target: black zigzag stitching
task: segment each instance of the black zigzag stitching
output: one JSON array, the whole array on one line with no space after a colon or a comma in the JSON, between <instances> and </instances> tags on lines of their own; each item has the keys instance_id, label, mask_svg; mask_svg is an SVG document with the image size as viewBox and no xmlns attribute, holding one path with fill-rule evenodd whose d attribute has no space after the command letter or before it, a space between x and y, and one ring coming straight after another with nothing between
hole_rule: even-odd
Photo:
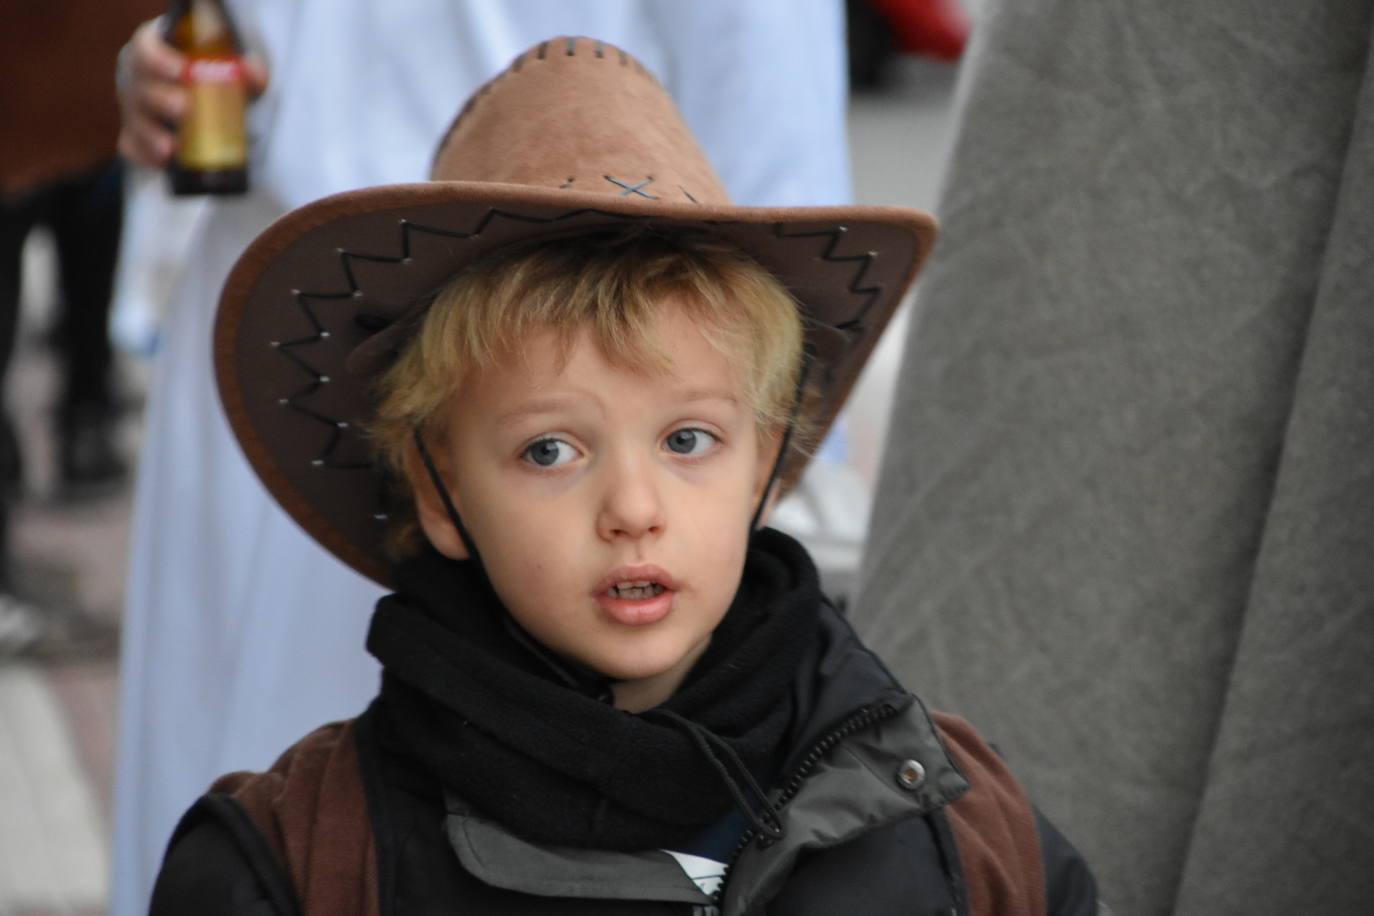
<instances>
[{"instance_id":1,"label":"black zigzag stitching","mask_svg":"<svg viewBox=\"0 0 1374 916\"><path fill-rule=\"evenodd\" d=\"M794 233L786 232L786 223L777 223L774 228L776 237L787 239L828 238L829 241L820 257L833 263L857 262L859 266L846 290L857 296L864 296L864 301L851 318L828 327L848 335L853 342L862 337L867 328L866 321L868 313L885 288L882 284L863 285L871 266L878 256L877 252L871 251L855 255L837 255L836 250L847 229L842 225L834 229ZM827 364L821 366L827 388L833 385L835 366ZM817 325L826 326L819 321Z\"/></svg>"},{"instance_id":2,"label":"black zigzag stitching","mask_svg":"<svg viewBox=\"0 0 1374 916\"><path fill-rule=\"evenodd\" d=\"M313 344L328 338L329 334L307 301L308 294L293 289L293 298L315 330L315 334L287 341L273 342L272 346L310 377L309 381L299 390L279 400L279 404L290 408L308 418L329 428L330 434L324 449L310 464L318 467L323 466L339 469L357 470L371 468L371 462L339 461L334 459L334 454L342 439L342 431L349 425L345 422L328 416L300 402L330 382L330 377L322 374L302 355L296 352L297 348ZM341 295L323 295L312 298L329 299L347 298Z\"/></svg>"},{"instance_id":3,"label":"black zigzag stitching","mask_svg":"<svg viewBox=\"0 0 1374 916\"><path fill-rule=\"evenodd\" d=\"M469 240L479 236L498 218L532 224L550 224L590 215L621 221L639 221L650 217L614 213L594 208L569 211L553 217L540 217L513 213L493 207L487 210L470 231L463 231L423 225L403 218L398 221L399 255L367 254L338 249L341 270L348 289L336 291L293 291L293 299L314 330L315 334L272 344L312 379L306 386L278 401L313 421L328 426L331 432L324 449L311 463L315 466L336 469L358 470L372 468L372 462L338 461L334 455L342 440L347 423L324 414L300 402L316 392L330 381L296 349L325 340L329 334L310 303L349 299L362 295L353 267L354 261L401 265L410 259L412 232L459 240ZM841 255L835 253L846 228L796 233L788 233L783 222L774 225L775 236L784 239L825 238L829 240L820 257L834 263L857 262L859 266L847 288L849 293L864 297L864 302L852 318L829 327L857 338L864 332L866 315L883 290L882 285L863 285L876 253Z\"/></svg>"},{"instance_id":4,"label":"black zigzag stitching","mask_svg":"<svg viewBox=\"0 0 1374 916\"><path fill-rule=\"evenodd\" d=\"M862 286L872 264L878 257L877 251L853 255L839 255L835 253L847 229L843 225L834 229L794 233L786 232L786 223L776 223L775 234L780 239L828 238L829 242L820 257L833 263L858 262L859 266L847 288L848 293L866 297L853 317L830 327L858 337L865 331L867 314L884 289L882 284Z\"/></svg>"},{"instance_id":5,"label":"black zigzag stitching","mask_svg":"<svg viewBox=\"0 0 1374 916\"><path fill-rule=\"evenodd\" d=\"M355 261L402 265L410 259L412 232L460 240L467 240L480 236L497 217L520 222L547 224L586 215L595 215L630 221L644 218L588 208L567 212L554 217L535 217L489 208L472 230L466 231L427 226L402 219L398 221L400 254L394 256L351 252L344 249L337 249L343 277L348 287L344 290L324 292L293 290L293 299L316 333L288 341L274 341L272 345L311 378L304 387L281 399L279 403L330 429L330 434L321 453L311 461L312 466L340 470L366 470L374 466L372 462L340 461L334 455L342 442L347 423L324 414L302 402L330 381L296 349L328 339L329 334L310 303L352 299L363 294L352 266Z\"/></svg>"}]
</instances>

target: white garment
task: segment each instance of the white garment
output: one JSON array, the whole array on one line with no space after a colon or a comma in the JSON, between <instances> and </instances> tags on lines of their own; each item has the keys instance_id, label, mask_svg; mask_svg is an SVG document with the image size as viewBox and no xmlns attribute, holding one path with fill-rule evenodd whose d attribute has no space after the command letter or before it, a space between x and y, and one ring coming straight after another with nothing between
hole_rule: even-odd
<instances>
[{"instance_id":1,"label":"white garment","mask_svg":"<svg viewBox=\"0 0 1374 916\"><path fill-rule=\"evenodd\" d=\"M179 814L223 771L269 766L276 754L317 724L359 713L378 687L378 665L364 652L365 631L379 588L343 566L301 531L272 501L246 463L222 415L210 370L211 325L221 282L242 248L276 216L325 194L367 185L424 179L437 140L466 96L528 45L558 34L588 34L614 43L639 57L671 90L735 200L743 204L842 204L849 195L844 109L843 26L838 0L387 0L230 0L246 39L269 63L272 84L250 110L253 188L244 198L209 200L176 281L154 376L137 485L124 631L115 793L112 904L113 916L143 913L166 842ZM150 253L127 250L119 295L137 294L139 265ZM128 212L134 221L146 210L135 197ZM158 182L142 193L163 193Z\"/></svg>"}]
</instances>

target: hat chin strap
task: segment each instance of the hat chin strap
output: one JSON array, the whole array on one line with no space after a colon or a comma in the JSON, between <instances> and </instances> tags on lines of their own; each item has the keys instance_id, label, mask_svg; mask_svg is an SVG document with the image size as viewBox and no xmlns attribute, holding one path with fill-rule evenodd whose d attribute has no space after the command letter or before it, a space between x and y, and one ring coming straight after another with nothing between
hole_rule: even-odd
<instances>
[{"instance_id":1,"label":"hat chin strap","mask_svg":"<svg viewBox=\"0 0 1374 916\"><path fill-rule=\"evenodd\" d=\"M485 569L474 541L465 527L448 491L426 446L418 428L413 431L414 441L423 464L449 518L471 559L477 562L478 566Z\"/></svg>"},{"instance_id":2,"label":"hat chin strap","mask_svg":"<svg viewBox=\"0 0 1374 916\"><path fill-rule=\"evenodd\" d=\"M749 524L750 535L759 528L764 511L768 504L769 495L776 483L796 429L806 383L812 363L808 352L804 352L786 425L765 486L762 491L759 503L754 512Z\"/></svg>"},{"instance_id":3,"label":"hat chin strap","mask_svg":"<svg viewBox=\"0 0 1374 916\"><path fill-rule=\"evenodd\" d=\"M573 660L557 656L524 628L503 603L498 601L507 628L512 636L568 686L590 697L609 704L614 700L611 686L618 681ZM418 429L414 433L414 441L428 475L451 522L468 552L471 560L475 561L488 585L495 592L494 585L487 574L474 540L466 528L456 508Z\"/></svg>"}]
</instances>

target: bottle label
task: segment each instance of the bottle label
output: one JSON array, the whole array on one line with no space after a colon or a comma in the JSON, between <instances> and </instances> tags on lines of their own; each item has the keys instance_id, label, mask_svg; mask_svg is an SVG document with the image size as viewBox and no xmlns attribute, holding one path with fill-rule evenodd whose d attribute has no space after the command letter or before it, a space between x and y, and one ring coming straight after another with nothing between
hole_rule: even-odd
<instances>
[{"instance_id":1,"label":"bottle label","mask_svg":"<svg viewBox=\"0 0 1374 916\"><path fill-rule=\"evenodd\" d=\"M178 134L177 162L184 169L206 171L230 170L246 167L247 144L244 120L246 93L242 60L236 57L196 57L188 60L183 80L189 93L188 108Z\"/></svg>"}]
</instances>

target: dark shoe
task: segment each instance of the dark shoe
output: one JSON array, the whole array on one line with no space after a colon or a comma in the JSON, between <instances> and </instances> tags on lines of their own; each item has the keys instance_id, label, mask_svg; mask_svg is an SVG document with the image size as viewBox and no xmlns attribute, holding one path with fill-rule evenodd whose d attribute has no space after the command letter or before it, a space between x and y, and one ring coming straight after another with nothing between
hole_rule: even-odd
<instances>
[{"instance_id":1,"label":"dark shoe","mask_svg":"<svg viewBox=\"0 0 1374 916\"><path fill-rule=\"evenodd\" d=\"M49 661L111 657L118 649L120 631L116 622L81 611L55 610L33 604L10 593L0 592L0 660L19 657Z\"/></svg>"},{"instance_id":2,"label":"dark shoe","mask_svg":"<svg viewBox=\"0 0 1374 916\"><path fill-rule=\"evenodd\" d=\"M83 405L63 412L59 427L59 472L64 496L94 495L109 489L123 481L127 474L127 466L116 445L117 414L113 409L99 405Z\"/></svg>"},{"instance_id":3,"label":"dark shoe","mask_svg":"<svg viewBox=\"0 0 1374 916\"><path fill-rule=\"evenodd\" d=\"M82 659L111 658L117 654L120 641L120 627L116 621L81 611L53 611L43 635L28 648L26 655L31 658L44 661L64 661Z\"/></svg>"}]
</instances>

